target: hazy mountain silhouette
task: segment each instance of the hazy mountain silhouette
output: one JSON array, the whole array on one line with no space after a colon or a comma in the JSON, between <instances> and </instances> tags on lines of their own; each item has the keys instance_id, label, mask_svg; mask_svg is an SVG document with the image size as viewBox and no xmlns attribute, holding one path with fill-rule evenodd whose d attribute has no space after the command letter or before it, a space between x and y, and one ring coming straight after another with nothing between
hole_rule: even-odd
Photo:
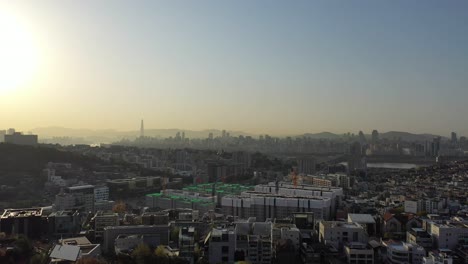
<instances>
[{"instance_id":1,"label":"hazy mountain silhouette","mask_svg":"<svg viewBox=\"0 0 468 264\"><path fill-rule=\"evenodd\" d=\"M382 133L380 134L380 138L393 139L399 139L399 138L404 141L424 141L428 140L429 141L433 140L433 138L438 137L438 135L428 134L415 134L407 132L394 131L390 131L388 132Z\"/></svg>"},{"instance_id":2,"label":"hazy mountain silhouette","mask_svg":"<svg viewBox=\"0 0 468 264\"><path fill-rule=\"evenodd\" d=\"M305 137L313 139L337 139L342 137L343 136L339 134L335 134L330 132L321 132L319 133L306 133L302 135L298 136L299 137Z\"/></svg>"},{"instance_id":3,"label":"hazy mountain silhouette","mask_svg":"<svg viewBox=\"0 0 468 264\"><path fill-rule=\"evenodd\" d=\"M120 131L113 129L91 130L93 129L76 129L60 127L41 127L30 130L34 133L39 135L40 140L62 137L67 137L72 138L71 142L82 143L109 143L121 140L122 139L134 139L140 135L140 131L136 130L128 131ZM176 133L185 133L185 138L207 138L209 133L213 133L214 138L222 135L222 130L217 129L195 130L173 129L145 129L145 136L166 138L171 137L175 137ZM438 135L428 134L415 134L407 132L393 131L380 133L380 138L385 139L399 139L406 141L420 141L431 140ZM322 132L318 133L307 133L293 137L307 137L313 139L327 139L332 140L342 138L344 134L338 134L330 132ZM248 133L241 131L228 131L232 137L236 137L240 135L258 138L257 134ZM371 138L367 133L366 137Z\"/></svg>"},{"instance_id":4,"label":"hazy mountain silhouette","mask_svg":"<svg viewBox=\"0 0 468 264\"><path fill-rule=\"evenodd\" d=\"M425 134L415 134L407 132L394 131L384 132L379 134L380 139L386 139L395 140L400 139L404 141L430 141L434 138L439 136L438 135L423 133ZM306 133L302 135L296 137L307 137L313 139L327 139L331 140L341 138L343 137L343 134L337 134L329 132L323 132L319 133ZM371 135L366 133L366 138L370 139ZM357 133L354 135L357 136ZM441 137L444 138L446 137Z\"/></svg>"}]
</instances>

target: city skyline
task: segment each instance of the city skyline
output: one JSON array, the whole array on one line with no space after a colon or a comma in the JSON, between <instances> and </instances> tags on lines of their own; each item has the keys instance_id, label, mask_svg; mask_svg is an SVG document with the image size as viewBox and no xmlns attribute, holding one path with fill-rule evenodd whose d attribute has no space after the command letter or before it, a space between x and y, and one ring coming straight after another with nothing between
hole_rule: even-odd
<instances>
[{"instance_id":1,"label":"city skyline","mask_svg":"<svg viewBox=\"0 0 468 264\"><path fill-rule=\"evenodd\" d=\"M279 138L292 137L309 137L317 139L321 138L326 139L335 139L347 135L356 137L360 137L361 132L370 140L374 137L373 133L377 130L377 134L386 138L394 138L398 135L405 137L419 136L423 138L436 137L440 137L447 139L462 137L467 137L455 131L453 131L448 134L442 134L423 132L399 131L394 130L384 131L380 131L375 129L371 130L347 131L342 133L334 131L305 132L301 133L281 134L273 134L266 132L254 133L249 131L237 130L228 130L220 128L210 128L197 130L178 128L144 128L142 125L144 120L140 120L140 128L124 130L112 129L97 129L79 128L77 129L57 126L41 127L30 129L22 130L12 127L6 127L0 128L0 132L2 131L6 132L12 130L24 134L38 134L45 138L58 137L84 137L95 136L115 138L120 138L124 139L130 137L171 137L176 134L184 132L188 133L186 138L199 139L209 137L210 134L220 138L225 131L232 137L245 136L258 137L266 135Z\"/></svg>"},{"instance_id":2,"label":"city skyline","mask_svg":"<svg viewBox=\"0 0 468 264\"><path fill-rule=\"evenodd\" d=\"M468 53L467 3L460 1L448 2L432 1L417 2L397 1L378 3L370 1L347 3L324 1L286 3L278 2L221 2L142 1L134 4L124 1L81 2L35 1L13 2L1 2L0 55L7 57L0 64L0 70L5 73L0 84L0 125L26 131L39 127L56 126L75 128L134 130L143 116L148 128L175 128L198 130L213 128L276 135L289 135L327 131L338 133L379 130L449 135L452 130L461 135L468 135L468 111L464 106L468 94L466 73Z\"/></svg>"}]
</instances>

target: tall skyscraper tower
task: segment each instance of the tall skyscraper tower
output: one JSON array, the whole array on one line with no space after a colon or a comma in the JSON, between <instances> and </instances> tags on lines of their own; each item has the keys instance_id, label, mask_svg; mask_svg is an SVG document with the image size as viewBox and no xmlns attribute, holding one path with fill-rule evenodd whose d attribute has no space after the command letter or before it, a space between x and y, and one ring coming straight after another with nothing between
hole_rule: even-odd
<instances>
[{"instance_id":1,"label":"tall skyscraper tower","mask_svg":"<svg viewBox=\"0 0 468 264\"><path fill-rule=\"evenodd\" d=\"M142 118L141 122L140 133L140 137L144 137L144 122Z\"/></svg>"},{"instance_id":2,"label":"tall skyscraper tower","mask_svg":"<svg viewBox=\"0 0 468 264\"><path fill-rule=\"evenodd\" d=\"M379 134L377 130L373 130L372 133L372 143L374 143L374 144L378 142L379 140Z\"/></svg>"},{"instance_id":3,"label":"tall skyscraper tower","mask_svg":"<svg viewBox=\"0 0 468 264\"><path fill-rule=\"evenodd\" d=\"M458 140L457 135L455 132L452 132L451 135L451 143L453 144L457 144Z\"/></svg>"}]
</instances>

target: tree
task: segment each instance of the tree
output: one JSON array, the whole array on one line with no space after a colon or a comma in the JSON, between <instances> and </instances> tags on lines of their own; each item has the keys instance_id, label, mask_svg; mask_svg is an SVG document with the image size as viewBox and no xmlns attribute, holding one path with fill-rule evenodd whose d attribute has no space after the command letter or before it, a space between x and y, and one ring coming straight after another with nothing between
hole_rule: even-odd
<instances>
[{"instance_id":1,"label":"tree","mask_svg":"<svg viewBox=\"0 0 468 264\"><path fill-rule=\"evenodd\" d=\"M208 260L206 258L202 258L202 257L198 259L196 263L197 264L209 264Z\"/></svg>"},{"instance_id":2,"label":"tree","mask_svg":"<svg viewBox=\"0 0 468 264\"><path fill-rule=\"evenodd\" d=\"M95 258L89 257L84 257L86 258L82 258L77 261L76 264L104 264L108 263L106 261Z\"/></svg>"},{"instance_id":3,"label":"tree","mask_svg":"<svg viewBox=\"0 0 468 264\"><path fill-rule=\"evenodd\" d=\"M416 215L421 217L422 216L427 216L427 212L425 211L420 211L419 213L418 211Z\"/></svg>"},{"instance_id":4,"label":"tree","mask_svg":"<svg viewBox=\"0 0 468 264\"><path fill-rule=\"evenodd\" d=\"M44 264L48 263L49 258L47 254L48 253L42 252L44 253L40 253L33 256L30 261L31 264Z\"/></svg>"},{"instance_id":5,"label":"tree","mask_svg":"<svg viewBox=\"0 0 468 264\"><path fill-rule=\"evenodd\" d=\"M179 234L180 229L177 227L173 227L170 233L170 240L176 242L178 242Z\"/></svg>"},{"instance_id":6,"label":"tree","mask_svg":"<svg viewBox=\"0 0 468 264\"><path fill-rule=\"evenodd\" d=\"M202 249L198 243L195 243L194 250L194 259L199 259L202 255Z\"/></svg>"},{"instance_id":7,"label":"tree","mask_svg":"<svg viewBox=\"0 0 468 264\"><path fill-rule=\"evenodd\" d=\"M119 201L113 206L112 210L113 212L121 214L121 213L125 213L127 208L126 209L126 205L123 201Z\"/></svg>"},{"instance_id":8,"label":"tree","mask_svg":"<svg viewBox=\"0 0 468 264\"><path fill-rule=\"evenodd\" d=\"M141 264L150 263L151 261L152 254L150 249L148 246L148 245L141 243L143 244L139 244L132 253L132 257L137 264Z\"/></svg>"},{"instance_id":9,"label":"tree","mask_svg":"<svg viewBox=\"0 0 468 264\"><path fill-rule=\"evenodd\" d=\"M395 214L400 214L404 212L404 207L402 206L400 207L398 207L394 209Z\"/></svg>"},{"instance_id":10,"label":"tree","mask_svg":"<svg viewBox=\"0 0 468 264\"><path fill-rule=\"evenodd\" d=\"M154 252L157 257L164 257L166 256L165 249L163 245L159 245L155 250L155 252Z\"/></svg>"},{"instance_id":11,"label":"tree","mask_svg":"<svg viewBox=\"0 0 468 264\"><path fill-rule=\"evenodd\" d=\"M34 250L31 241L26 237L22 235L19 235L14 244L17 251L21 256L28 257L32 255Z\"/></svg>"}]
</instances>

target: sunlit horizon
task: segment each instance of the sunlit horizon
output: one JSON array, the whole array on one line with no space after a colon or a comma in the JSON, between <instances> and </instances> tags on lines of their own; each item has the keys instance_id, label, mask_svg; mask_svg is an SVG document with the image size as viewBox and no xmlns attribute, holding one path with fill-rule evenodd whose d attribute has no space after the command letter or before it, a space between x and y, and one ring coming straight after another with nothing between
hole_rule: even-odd
<instances>
[{"instance_id":1,"label":"sunlit horizon","mask_svg":"<svg viewBox=\"0 0 468 264\"><path fill-rule=\"evenodd\" d=\"M426 1L422 4L405 1L344 3L331 1L261 2L240 1L226 2L141 1L132 3L126 1L70 2L51 1L3 1L0 7L0 129L14 127L22 131L51 126L79 129L131 131L138 129L139 120L143 117L148 128L163 129L177 128L191 130L220 129L257 134L288 135L325 132L340 133L377 130L446 135L455 130L460 135L468 135L468 110L465 106L468 95L466 70L468 66L468 3L461 2Z\"/></svg>"}]
</instances>

